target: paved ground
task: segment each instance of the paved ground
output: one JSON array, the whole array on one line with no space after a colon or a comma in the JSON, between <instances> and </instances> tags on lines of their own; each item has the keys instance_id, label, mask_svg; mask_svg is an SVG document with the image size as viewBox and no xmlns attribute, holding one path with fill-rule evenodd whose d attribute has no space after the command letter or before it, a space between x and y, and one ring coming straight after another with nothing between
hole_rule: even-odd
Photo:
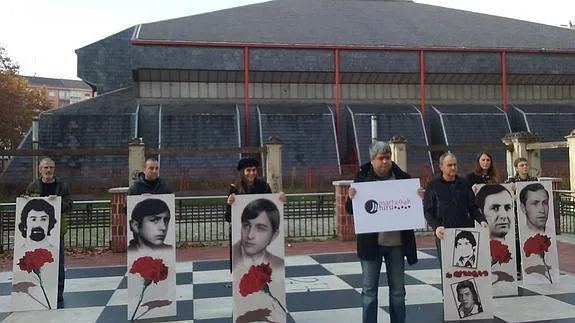
<instances>
[{"instance_id":1,"label":"paved ground","mask_svg":"<svg viewBox=\"0 0 575 323\"><path fill-rule=\"evenodd\" d=\"M288 256L286 260L286 283L288 322L359 322L361 315L361 270L355 253L331 253L314 255ZM44 322L125 322L127 317L126 266L111 266L90 268L72 268L67 271L64 309L50 311L10 313L10 272L0 273L0 321L20 323L37 322L39 318ZM208 323L231 322L232 297L229 285L230 277L226 259L177 263L177 316L153 320L142 320L142 322L185 322ZM575 277L568 275L561 275L561 284L519 287L519 296L499 298L494 300L496 318L489 322L575 322ZM418 249L419 262L414 266L406 267L406 297L408 322L442 322L443 310L439 266L434 249ZM388 322L388 290L385 275L380 279L379 302L379 322Z\"/></svg>"}]
</instances>

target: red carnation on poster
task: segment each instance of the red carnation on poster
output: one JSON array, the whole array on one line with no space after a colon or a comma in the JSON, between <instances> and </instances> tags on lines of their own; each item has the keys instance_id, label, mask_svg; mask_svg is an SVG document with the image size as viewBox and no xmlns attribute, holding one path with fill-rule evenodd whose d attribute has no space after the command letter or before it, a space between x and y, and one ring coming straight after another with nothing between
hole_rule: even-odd
<instances>
[{"instance_id":1,"label":"red carnation on poster","mask_svg":"<svg viewBox=\"0 0 575 323\"><path fill-rule=\"evenodd\" d=\"M550 268L547 264L545 258L545 253L548 252L549 248L551 245L551 239L546 235L537 234L529 238L525 242L523 248L526 257L533 255L538 255L541 257L544 266L549 277L547 277L552 284L552 278L549 269Z\"/></svg>"},{"instance_id":2,"label":"red carnation on poster","mask_svg":"<svg viewBox=\"0 0 575 323\"><path fill-rule=\"evenodd\" d=\"M275 301L278 303L284 312L288 312L286 310L276 297L273 296L270 291L269 284L273 280L271 279L272 273L272 269L268 263L263 263L257 266L252 265L248 271L248 272L243 275L240 281L239 288L240 286L240 294L245 297L253 293L259 292L261 291L268 295Z\"/></svg>"},{"instance_id":3,"label":"red carnation on poster","mask_svg":"<svg viewBox=\"0 0 575 323\"><path fill-rule=\"evenodd\" d=\"M135 260L130 270L130 274L139 274L143 279L143 288L140 297L139 301L133 314L131 320L134 320L137 311L143 299L144 294L146 290L151 284L152 282L156 284L161 281L166 280L168 276L168 267L164 263L162 259L157 259L147 256L141 257Z\"/></svg>"},{"instance_id":4,"label":"red carnation on poster","mask_svg":"<svg viewBox=\"0 0 575 323\"><path fill-rule=\"evenodd\" d=\"M54 263L53 256L49 250L41 248L38 248L32 251L26 251L23 257L19 259L18 266L23 271L32 272L36 275L38 279L49 309L51 309L51 306L47 296L44 288L41 274L41 270L45 263Z\"/></svg>"},{"instance_id":5,"label":"red carnation on poster","mask_svg":"<svg viewBox=\"0 0 575 323\"><path fill-rule=\"evenodd\" d=\"M490 248L492 260L491 265L508 263L511 259L511 254L509 250L508 246L502 243L498 240L491 240L490 243Z\"/></svg>"}]
</instances>

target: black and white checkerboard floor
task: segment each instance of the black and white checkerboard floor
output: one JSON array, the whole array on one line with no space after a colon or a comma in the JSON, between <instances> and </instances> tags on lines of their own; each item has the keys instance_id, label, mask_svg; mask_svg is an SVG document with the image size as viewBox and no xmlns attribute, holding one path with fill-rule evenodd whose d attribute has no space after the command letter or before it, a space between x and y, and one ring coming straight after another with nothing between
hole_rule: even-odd
<instances>
[{"instance_id":1,"label":"black and white checkerboard floor","mask_svg":"<svg viewBox=\"0 0 575 323\"><path fill-rule=\"evenodd\" d=\"M355 253L342 253L291 257L286 258L286 283L288 322L361 322L361 283L360 266ZM10 313L11 272L0 273L0 321L7 322L113 322L125 322L127 315L126 267L74 268L67 271L64 309L50 311ZM231 290L228 286L230 279L227 260L177 263L177 317L141 321L166 322L191 322L202 323L231 322L232 307ZM499 298L494 301L496 317L492 322L575 322L575 277L562 275L561 284L552 286L532 286L520 289L520 296ZM407 267L406 288L407 322L443 322L442 297L440 287L440 272L434 249L420 249L418 253L420 260L416 265ZM389 322L388 311L387 282L383 273L379 288L380 322Z\"/></svg>"}]
</instances>

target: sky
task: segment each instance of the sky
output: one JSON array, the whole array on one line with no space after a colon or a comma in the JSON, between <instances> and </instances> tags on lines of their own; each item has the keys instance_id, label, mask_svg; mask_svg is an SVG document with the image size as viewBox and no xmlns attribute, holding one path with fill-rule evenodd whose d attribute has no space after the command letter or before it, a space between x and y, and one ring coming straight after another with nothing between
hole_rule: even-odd
<instances>
[{"instance_id":1,"label":"sky","mask_svg":"<svg viewBox=\"0 0 575 323\"><path fill-rule=\"evenodd\" d=\"M0 46L4 47L11 58L20 64L20 74L25 75L33 75L45 77L76 79L76 57L75 50L137 24L162 20L197 14L256 3L264 2L267 0L212 0L208 1L194 0L104 0L95 1L79 0L4 0L2 7L3 14L0 20ZM515 0L415 0L415 2L471 11L558 26L568 24L570 20L575 24L575 0L555 0L537 1Z\"/></svg>"}]
</instances>

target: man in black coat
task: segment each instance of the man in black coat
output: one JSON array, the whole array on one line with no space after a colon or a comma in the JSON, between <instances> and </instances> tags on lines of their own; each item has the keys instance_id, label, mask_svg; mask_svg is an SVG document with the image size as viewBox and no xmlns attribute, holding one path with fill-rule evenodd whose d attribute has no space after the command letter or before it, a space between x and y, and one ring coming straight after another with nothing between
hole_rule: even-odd
<instances>
[{"instance_id":1,"label":"man in black coat","mask_svg":"<svg viewBox=\"0 0 575 323\"><path fill-rule=\"evenodd\" d=\"M377 323L378 303L378 292L380 272L383 258L385 257L386 271L389 288L390 318L392 323L405 323L405 269L404 256L410 265L417 263L417 256L415 235L413 230L381 232L357 234L357 254L361 262L362 272L362 298L363 308L362 323ZM354 182L363 182L402 179L408 179L412 177L397 165L391 161L391 148L389 144L377 140L369 147L370 163L363 164L360 170L356 175ZM352 187L349 191L349 197L346 203L346 210L349 214L353 214L352 200L357 191ZM424 191L420 188L417 193L422 197Z\"/></svg>"},{"instance_id":2,"label":"man in black coat","mask_svg":"<svg viewBox=\"0 0 575 323\"><path fill-rule=\"evenodd\" d=\"M454 154L447 152L440 157L439 164L441 171L441 176L436 178L429 182L425 190L424 203L424 214L429 226L431 226L436 236L436 245L438 252L438 258L441 263L441 254L440 241L444 236L444 232L445 228L473 228L475 221L479 222L483 227L487 228L487 223L486 218L480 211L475 201L475 195L466 180L457 175L457 160Z\"/></svg>"},{"instance_id":3,"label":"man in black coat","mask_svg":"<svg viewBox=\"0 0 575 323\"><path fill-rule=\"evenodd\" d=\"M134 181L128 192L128 195L156 194L171 194L172 192L169 188L166 182L159 177L159 167L158 162L155 158L150 158L146 160L145 167L144 171L138 174L138 178Z\"/></svg>"}]
</instances>

